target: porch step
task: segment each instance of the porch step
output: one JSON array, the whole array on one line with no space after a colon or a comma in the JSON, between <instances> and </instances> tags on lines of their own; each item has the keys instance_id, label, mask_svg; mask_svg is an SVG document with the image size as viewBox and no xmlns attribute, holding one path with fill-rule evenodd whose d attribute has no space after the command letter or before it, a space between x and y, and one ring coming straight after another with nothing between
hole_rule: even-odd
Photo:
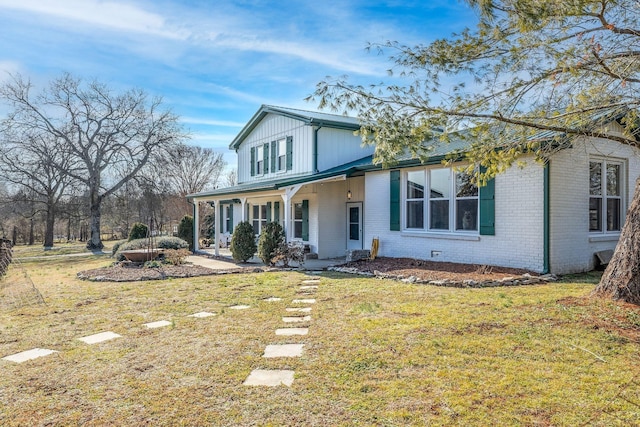
<instances>
[{"instance_id":1,"label":"porch step","mask_svg":"<svg viewBox=\"0 0 640 427\"><path fill-rule=\"evenodd\" d=\"M304 258L306 259L304 260L314 259L318 259L318 254L316 253L305 253Z\"/></svg>"},{"instance_id":2,"label":"porch step","mask_svg":"<svg viewBox=\"0 0 640 427\"><path fill-rule=\"evenodd\" d=\"M364 259L369 259L370 257L370 251L368 250L347 250L346 253L346 262L350 262L359 260Z\"/></svg>"}]
</instances>

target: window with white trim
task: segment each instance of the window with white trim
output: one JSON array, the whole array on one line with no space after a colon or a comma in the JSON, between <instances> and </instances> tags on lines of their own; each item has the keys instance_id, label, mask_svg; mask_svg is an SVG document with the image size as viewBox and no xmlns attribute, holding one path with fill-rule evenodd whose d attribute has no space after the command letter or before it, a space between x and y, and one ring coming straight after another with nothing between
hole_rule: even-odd
<instances>
[{"instance_id":1,"label":"window with white trim","mask_svg":"<svg viewBox=\"0 0 640 427\"><path fill-rule=\"evenodd\" d=\"M277 152L276 156L276 161L277 165L276 166L278 171L286 171L286 161L287 149L286 138L282 138L276 142Z\"/></svg>"},{"instance_id":2,"label":"window with white trim","mask_svg":"<svg viewBox=\"0 0 640 427\"><path fill-rule=\"evenodd\" d=\"M252 205L252 222L254 234L258 235L261 231L264 226L266 226L267 220L267 205Z\"/></svg>"},{"instance_id":3,"label":"window with white trim","mask_svg":"<svg viewBox=\"0 0 640 427\"><path fill-rule=\"evenodd\" d=\"M624 162L606 159L591 159L590 162L589 192L590 196L589 201L589 231L602 233L613 232L619 232L621 228L624 209L623 208L624 202L623 198L624 190Z\"/></svg>"},{"instance_id":4,"label":"window with white trim","mask_svg":"<svg viewBox=\"0 0 640 427\"><path fill-rule=\"evenodd\" d=\"M257 175L263 175L265 170L264 167L264 147L265 146L261 145L257 147L256 148L255 158L256 164L255 168L256 174Z\"/></svg>"},{"instance_id":5,"label":"window with white trim","mask_svg":"<svg viewBox=\"0 0 640 427\"><path fill-rule=\"evenodd\" d=\"M404 206L405 208L404 229L408 231L462 232L469 232L478 231L478 189L473 176L463 172L457 172L451 168L438 168L434 169L422 169L405 172Z\"/></svg>"},{"instance_id":6,"label":"window with white trim","mask_svg":"<svg viewBox=\"0 0 640 427\"><path fill-rule=\"evenodd\" d=\"M294 238L303 238L303 203L293 203L293 222Z\"/></svg>"}]
</instances>

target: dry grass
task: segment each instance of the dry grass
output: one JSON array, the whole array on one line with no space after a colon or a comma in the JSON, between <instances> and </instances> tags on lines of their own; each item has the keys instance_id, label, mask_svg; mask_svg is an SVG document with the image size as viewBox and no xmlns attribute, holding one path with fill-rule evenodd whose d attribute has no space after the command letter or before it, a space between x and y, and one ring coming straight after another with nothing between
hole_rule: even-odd
<instances>
[{"instance_id":1,"label":"dry grass","mask_svg":"<svg viewBox=\"0 0 640 427\"><path fill-rule=\"evenodd\" d=\"M559 425L640 425L638 375L640 309L584 298L594 286L585 277L571 283L515 288L455 289L415 285L336 274L324 274L312 313L308 337L275 337L289 300L300 297L295 287L307 276L298 272L216 276L135 283L103 283L78 281L75 272L104 265L106 260L88 257L39 260L25 264L48 304L0 313L0 357L36 347L60 350L56 354L21 364L0 361L0 425L9 425L343 425ZM297 375L292 387L263 388L242 386L252 368L294 369ZM305 342L305 355L295 359L261 359L266 344ZM76 338L107 330L122 334L123 338L88 347ZM172 320L173 326L148 331L142 324L158 320ZM217 316L198 320L185 316L200 311L217 312ZM225 308L235 304L250 304L252 309L236 311ZM263 302L270 295L284 298L279 302Z\"/></svg>"}]
</instances>

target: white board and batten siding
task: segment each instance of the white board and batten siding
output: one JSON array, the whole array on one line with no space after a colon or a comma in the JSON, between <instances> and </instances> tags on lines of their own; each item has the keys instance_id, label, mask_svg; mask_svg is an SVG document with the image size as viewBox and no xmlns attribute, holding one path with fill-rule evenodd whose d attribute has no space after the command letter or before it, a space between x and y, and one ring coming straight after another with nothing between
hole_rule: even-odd
<instances>
[{"instance_id":1,"label":"white board and batten siding","mask_svg":"<svg viewBox=\"0 0 640 427\"><path fill-rule=\"evenodd\" d=\"M238 171L238 183L257 182L307 174L312 172L313 129L301 121L274 114L268 114L244 140L237 151ZM277 140L291 136L293 140L292 154L293 152L292 171L270 171L266 174L251 177L251 148L259 147Z\"/></svg>"},{"instance_id":2,"label":"white board and batten siding","mask_svg":"<svg viewBox=\"0 0 640 427\"><path fill-rule=\"evenodd\" d=\"M374 145L362 146L361 136L355 135L353 131L347 130L328 128L321 128L318 132L318 162L317 167L320 172L360 159L374 153Z\"/></svg>"},{"instance_id":3,"label":"white board and batten siding","mask_svg":"<svg viewBox=\"0 0 640 427\"><path fill-rule=\"evenodd\" d=\"M389 171L367 173L365 185L365 248L369 248L373 237L379 237L379 256L406 257L429 260L523 268L539 272L544 269L544 209L543 167L531 162L523 169L513 167L495 178L495 236L463 235L454 233L437 233L404 231L390 231L389 204L390 192L389 179ZM402 199L401 217L405 216L404 199ZM406 185L403 177L400 185Z\"/></svg>"}]
</instances>

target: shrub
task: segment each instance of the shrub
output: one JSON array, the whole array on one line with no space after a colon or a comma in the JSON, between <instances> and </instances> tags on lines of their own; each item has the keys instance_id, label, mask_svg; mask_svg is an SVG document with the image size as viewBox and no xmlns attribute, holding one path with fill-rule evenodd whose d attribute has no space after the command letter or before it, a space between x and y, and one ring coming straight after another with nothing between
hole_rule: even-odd
<instances>
[{"instance_id":1,"label":"shrub","mask_svg":"<svg viewBox=\"0 0 640 427\"><path fill-rule=\"evenodd\" d=\"M128 240L129 241L133 241L131 240L146 238L148 235L148 229L147 225L137 222L132 225L132 226L129 233Z\"/></svg>"},{"instance_id":2,"label":"shrub","mask_svg":"<svg viewBox=\"0 0 640 427\"><path fill-rule=\"evenodd\" d=\"M234 260L245 262L253 256L257 249L255 241L255 237L252 225L247 220L238 224L234 230L231 241L231 252Z\"/></svg>"},{"instance_id":3,"label":"shrub","mask_svg":"<svg viewBox=\"0 0 640 427\"><path fill-rule=\"evenodd\" d=\"M187 249L165 249L163 259L165 263L175 265L179 265L184 263L185 258L191 254Z\"/></svg>"},{"instance_id":4,"label":"shrub","mask_svg":"<svg viewBox=\"0 0 640 427\"><path fill-rule=\"evenodd\" d=\"M188 243L180 238L168 236L162 236L150 240L146 238L134 240L122 243L115 254L117 260L120 261L124 260L124 256L121 253L122 251L140 249L147 249L151 242L155 248L180 250L179 249L188 249Z\"/></svg>"},{"instance_id":5,"label":"shrub","mask_svg":"<svg viewBox=\"0 0 640 427\"><path fill-rule=\"evenodd\" d=\"M278 249L285 239L284 233L281 225L275 222L269 222L262 229L258 243L258 255L265 265L274 265L273 258L277 255Z\"/></svg>"},{"instance_id":6,"label":"shrub","mask_svg":"<svg viewBox=\"0 0 640 427\"><path fill-rule=\"evenodd\" d=\"M126 240L121 240L116 242L112 245L111 255L113 258L118 251L121 245L127 242Z\"/></svg>"},{"instance_id":7,"label":"shrub","mask_svg":"<svg viewBox=\"0 0 640 427\"><path fill-rule=\"evenodd\" d=\"M305 259L304 255L304 245L300 242L296 241L288 243L283 241L279 246L276 254L272 261L276 263L281 261L284 267L289 267L289 262L296 262L300 265L304 264Z\"/></svg>"},{"instance_id":8,"label":"shrub","mask_svg":"<svg viewBox=\"0 0 640 427\"><path fill-rule=\"evenodd\" d=\"M177 232L178 237L187 242L189 250L192 251L194 250L193 239L193 216L185 215L180 222L178 228L178 234Z\"/></svg>"}]
</instances>

